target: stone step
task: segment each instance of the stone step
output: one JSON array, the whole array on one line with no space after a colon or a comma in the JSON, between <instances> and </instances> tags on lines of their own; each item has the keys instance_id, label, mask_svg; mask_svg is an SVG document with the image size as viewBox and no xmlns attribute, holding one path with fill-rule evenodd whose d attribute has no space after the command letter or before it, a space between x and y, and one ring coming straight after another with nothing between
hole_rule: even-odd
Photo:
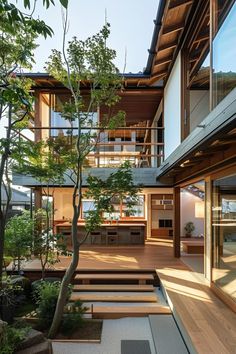
<instances>
[{"instance_id":1,"label":"stone step","mask_svg":"<svg viewBox=\"0 0 236 354\"><path fill-rule=\"evenodd\" d=\"M23 349L16 352L14 353L17 354L52 354L52 346L50 341L46 340L42 342L32 346L28 348Z\"/></svg>"},{"instance_id":2,"label":"stone step","mask_svg":"<svg viewBox=\"0 0 236 354\"><path fill-rule=\"evenodd\" d=\"M154 303L158 301L158 296L157 298L156 294L151 293L143 294L126 294L128 295L113 293L108 293L92 294L94 293L85 294L78 292L73 292L71 295L70 300L72 301L76 301L80 300L83 302L154 302Z\"/></svg>"},{"instance_id":3,"label":"stone step","mask_svg":"<svg viewBox=\"0 0 236 354\"><path fill-rule=\"evenodd\" d=\"M108 291L121 292L133 292L131 291L140 292L153 292L155 289L153 285L140 285L126 284L122 285L112 284L90 284L88 285L81 284L77 285L74 285L73 290L76 291L100 291L105 292L103 291L110 292Z\"/></svg>"},{"instance_id":4,"label":"stone step","mask_svg":"<svg viewBox=\"0 0 236 354\"><path fill-rule=\"evenodd\" d=\"M175 353L188 354L189 352L183 340L178 328L172 315L150 315L149 320L155 347L158 354L164 354Z\"/></svg>"},{"instance_id":5,"label":"stone step","mask_svg":"<svg viewBox=\"0 0 236 354\"><path fill-rule=\"evenodd\" d=\"M30 329L29 333L28 333L26 338L19 344L17 348L18 350L22 350L28 348L32 346L40 343L44 341L45 341L45 337L44 337L43 333L33 329Z\"/></svg>"}]
</instances>

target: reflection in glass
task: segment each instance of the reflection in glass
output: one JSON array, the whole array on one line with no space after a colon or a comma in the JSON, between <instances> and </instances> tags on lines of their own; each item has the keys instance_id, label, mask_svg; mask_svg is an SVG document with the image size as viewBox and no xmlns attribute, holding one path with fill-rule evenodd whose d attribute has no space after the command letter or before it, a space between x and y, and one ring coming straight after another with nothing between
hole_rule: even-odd
<instances>
[{"instance_id":1,"label":"reflection in glass","mask_svg":"<svg viewBox=\"0 0 236 354\"><path fill-rule=\"evenodd\" d=\"M213 108L236 86L236 47L235 43L236 33L236 4L235 2L227 16L224 12L224 1L218 0L217 2L218 6L216 10L215 17L215 21L218 25L217 31L213 43Z\"/></svg>"},{"instance_id":2,"label":"reflection in glass","mask_svg":"<svg viewBox=\"0 0 236 354\"><path fill-rule=\"evenodd\" d=\"M212 279L215 285L230 296L236 301L236 175L228 177L213 181L213 195L212 218L213 249L213 260Z\"/></svg>"}]
</instances>

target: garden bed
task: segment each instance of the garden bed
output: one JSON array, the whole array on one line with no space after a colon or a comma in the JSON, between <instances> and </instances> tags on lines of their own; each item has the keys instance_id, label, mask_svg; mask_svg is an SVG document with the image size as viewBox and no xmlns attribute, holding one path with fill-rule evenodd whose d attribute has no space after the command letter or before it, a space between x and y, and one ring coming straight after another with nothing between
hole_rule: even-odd
<instances>
[{"instance_id":1,"label":"garden bed","mask_svg":"<svg viewBox=\"0 0 236 354\"><path fill-rule=\"evenodd\" d=\"M103 322L102 320L90 319L85 319L83 322L82 326L77 329L72 333L68 335L63 335L62 333L58 333L58 334L54 340L54 341L58 341L81 342L96 342L100 343L101 341Z\"/></svg>"}]
</instances>

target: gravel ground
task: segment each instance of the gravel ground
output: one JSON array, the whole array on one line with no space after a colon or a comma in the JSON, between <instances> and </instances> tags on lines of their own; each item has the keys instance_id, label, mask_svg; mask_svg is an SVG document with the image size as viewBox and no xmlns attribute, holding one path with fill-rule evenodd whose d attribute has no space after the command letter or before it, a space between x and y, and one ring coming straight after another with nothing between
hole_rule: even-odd
<instances>
[{"instance_id":1,"label":"gravel ground","mask_svg":"<svg viewBox=\"0 0 236 354\"><path fill-rule=\"evenodd\" d=\"M125 339L144 340L149 340L151 351L152 354L155 354L155 351L150 327L148 317L144 318L126 318L111 320L103 320L103 326L102 339L100 344L60 343L57 342L53 343L53 353L56 354L121 354L121 340Z\"/></svg>"}]
</instances>

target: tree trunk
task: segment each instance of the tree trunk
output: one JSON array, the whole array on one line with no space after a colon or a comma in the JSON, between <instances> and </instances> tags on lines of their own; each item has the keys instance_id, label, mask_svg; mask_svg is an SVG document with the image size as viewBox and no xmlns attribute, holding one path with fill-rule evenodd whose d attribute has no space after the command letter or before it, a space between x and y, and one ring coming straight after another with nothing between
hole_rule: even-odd
<instances>
[{"instance_id":1,"label":"tree trunk","mask_svg":"<svg viewBox=\"0 0 236 354\"><path fill-rule=\"evenodd\" d=\"M78 264L79 260L79 254L80 246L78 242L77 235L77 227L78 215L79 217L78 211L76 211L73 218L72 225L72 237L73 251L72 260L64 275L61 285L56 308L53 320L48 336L50 339L54 338L58 331L61 321L63 314L64 308L66 303L68 292L68 287L70 283Z\"/></svg>"}]
</instances>

